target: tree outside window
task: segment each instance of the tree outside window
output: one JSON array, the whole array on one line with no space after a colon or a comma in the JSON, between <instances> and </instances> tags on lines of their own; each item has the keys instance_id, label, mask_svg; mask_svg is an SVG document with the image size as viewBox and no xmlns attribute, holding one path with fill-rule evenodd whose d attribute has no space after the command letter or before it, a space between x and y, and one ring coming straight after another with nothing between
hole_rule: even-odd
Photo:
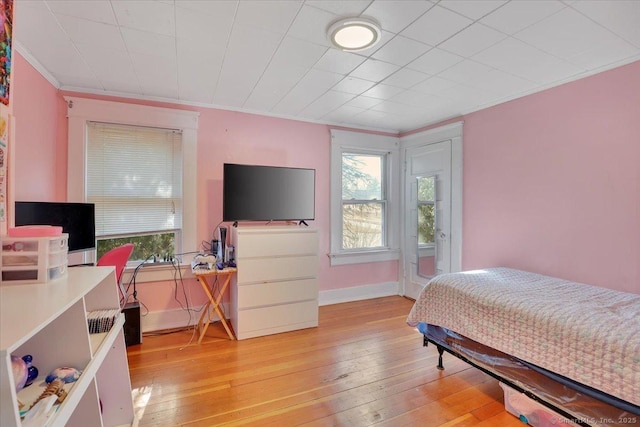
<instances>
[{"instance_id":1,"label":"tree outside window","mask_svg":"<svg viewBox=\"0 0 640 427\"><path fill-rule=\"evenodd\" d=\"M348 250L355 249L379 248L385 246L386 199L384 178L385 162L385 155L358 154L345 152L342 156L342 249Z\"/></svg>"}]
</instances>

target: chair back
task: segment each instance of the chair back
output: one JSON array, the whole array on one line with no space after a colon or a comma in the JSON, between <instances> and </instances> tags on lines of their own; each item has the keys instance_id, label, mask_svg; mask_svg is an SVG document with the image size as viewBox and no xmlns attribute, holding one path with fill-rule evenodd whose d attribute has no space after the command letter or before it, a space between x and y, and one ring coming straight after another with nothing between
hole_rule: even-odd
<instances>
[{"instance_id":1,"label":"chair back","mask_svg":"<svg viewBox=\"0 0 640 427\"><path fill-rule=\"evenodd\" d=\"M121 277L127 262L134 248L134 244L128 243L110 250L101 257L97 262L97 266L114 266L115 270L117 283L120 284L121 280Z\"/></svg>"}]
</instances>

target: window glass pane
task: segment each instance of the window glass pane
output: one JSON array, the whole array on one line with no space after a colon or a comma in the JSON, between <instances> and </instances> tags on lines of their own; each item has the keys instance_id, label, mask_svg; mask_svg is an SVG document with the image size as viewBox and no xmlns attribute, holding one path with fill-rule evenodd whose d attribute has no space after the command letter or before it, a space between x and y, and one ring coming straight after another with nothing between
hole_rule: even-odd
<instances>
[{"instance_id":1,"label":"window glass pane","mask_svg":"<svg viewBox=\"0 0 640 427\"><path fill-rule=\"evenodd\" d=\"M435 177L428 177L418 178L417 183L418 181L418 201L435 201Z\"/></svg>"},{"instance_id":2,"label":"window glass pane","mask_svg":"<svg viewBox=\"0 0 640 427\"><path fill-rule=\"evenodd\" d=\"M144 261L154 254L163 259L168 256L175 256L175 233L160 233L151 235L127 237L107 239L99 239L97 242L97 257L98 259L108 251L114 248L127 243L132 243L135 245L134 250L130 257L130 260Z\"/></svg>"},{"instance_id":3,"label":"window glass pane","mask_svg":"<svg viewBox=\"0 0 640 427\"><path fill-rule=\"evenodd\" d=\"M432 244L436 241L434 239L435 229L435 206L432 204L418 204L418 244Z\"/></svg>"},{"instance_id":4,"label":"window glass pane","mask_svg":"<svg viewBox=\"0 0 640 427\"><path fill-rule=\"evenodd\" d=\"M344 203L342 212L343 216L343 249L370 248L382 247L384 245L383 232L383 224L384 212L383 203L373 203Z\"/></svg>"},{"instance_id":5,"label":"window glass pane","mask_svg":"<svg viewBox=\"0 0 640 427\"><path fill-rule=\"evenodd\" d=\"M383 193L383 156L377 155L366 155L347 153L343 153L342 158L342 200L381 200L384 198Z\"/></svg>"}]
</instances>

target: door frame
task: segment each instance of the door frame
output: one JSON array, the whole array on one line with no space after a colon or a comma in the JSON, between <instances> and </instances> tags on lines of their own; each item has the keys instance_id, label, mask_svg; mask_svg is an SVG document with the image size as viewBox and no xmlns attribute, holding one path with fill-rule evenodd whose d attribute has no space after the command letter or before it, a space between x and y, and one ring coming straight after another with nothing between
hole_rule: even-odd
<instances>
[{"instance_id":1,"label":"door frame","mask_svg":"<svg viewBox=\"0 0 640 427\"><path fill-rule=\"evenodd\" d=\"M457 272L462 270L462 237L463 169L463 141L462 134L464 122L460 121L425 131L401 137L400 142L401 158L403 162L402 181L402 188L406 190L407 182L407 163L406 159L407 149L429 145L449 140L451 141L451 231L450 235L451 249L451 272ZM407 217L407 204L406 191L402 191L402 207L405 214L401 216L401 228L402 232L401 236L402 258L400 264L400 294L405 297L409 279L411 276L407 270L406 247L408 238L407 233L408 222Z\"/></svg>"}]
</instances>

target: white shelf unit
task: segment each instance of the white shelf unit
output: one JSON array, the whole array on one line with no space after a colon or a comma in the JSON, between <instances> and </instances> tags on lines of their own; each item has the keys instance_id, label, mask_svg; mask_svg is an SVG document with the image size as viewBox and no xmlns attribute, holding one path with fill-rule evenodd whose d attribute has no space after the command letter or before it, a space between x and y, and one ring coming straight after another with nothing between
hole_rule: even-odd
<instances>
[{"instance_id":1,"label":"white shelf unit","mask_svg":"<svg viewBox=\"0 0 640 427\"><path fill-rule=\"evenodd\" d=\"M245 226L240 226L232 230L232 242L235 247L238 270L231 287L231 323L238 340L318 326L318 240L317 229L294 226Z\"/></svg>"},{"instance_id":2,"label":"white shelf unit","mask_svg":"<svg viewBox=\"0 0 640 427\"><path fill-rule=\"evenodd\" d=\"M18 399L27 405L34 401L45 388L44 378L56 368L69 366L79 369L82 373L77 381L67 385L68 395L49 420L47 426L131 426L134 420L131 386L123 331L124 315L120 315L109 332L100 334L88 334L87 313L93 310L119 307L114 267L80 267L70 269L66 277L45 283L0 287L0 355L2 362L0 370L0 425L4 427L22 426L18 404ZM32 384L16 393L10 359L11 355L21 357L27 354L33 355L33 365L38 368L39 376Z\"/></svg>"}]
</instances>

